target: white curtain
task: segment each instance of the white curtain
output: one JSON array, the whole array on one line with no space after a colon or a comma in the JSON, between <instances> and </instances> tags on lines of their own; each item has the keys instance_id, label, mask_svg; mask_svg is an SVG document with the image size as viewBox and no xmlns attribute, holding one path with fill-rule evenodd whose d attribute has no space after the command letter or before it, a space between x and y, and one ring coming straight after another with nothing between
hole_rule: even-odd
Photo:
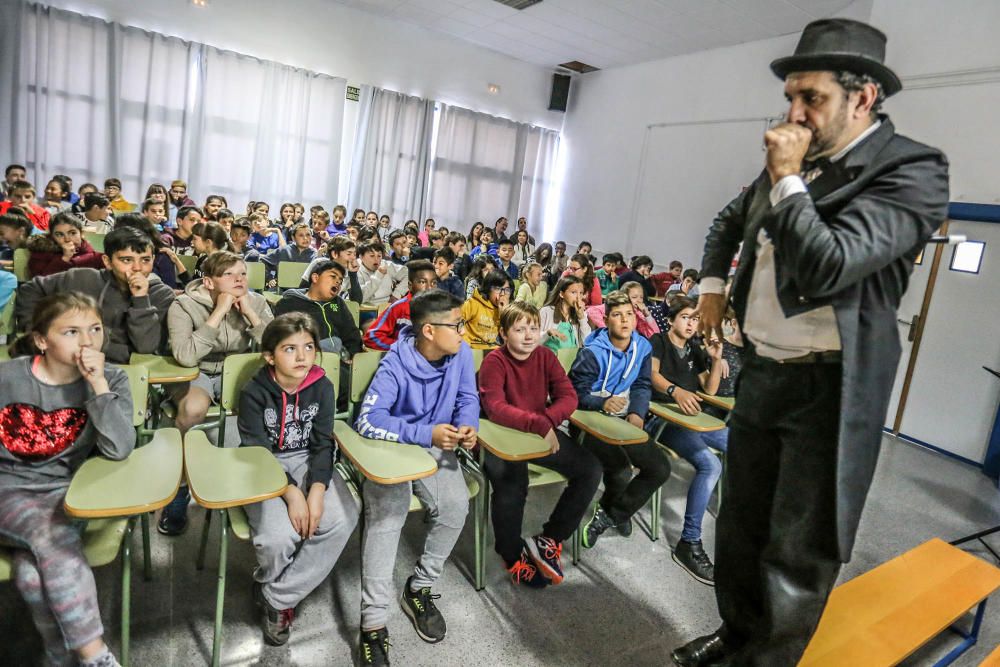
<instances>
[{"instance_id":1,"label":"white curtain","mask_svg":"<svg viewBox=\"0 0 1000 667\"><path fill-rule=\"evenodd\" d=\"M356 137L351 169L349 200L351 207L359 207L389 215L399 227L404 220L411 218L421 220L423 216L434 122L434 101L368 86L363 86L361 92Z\"/></svg>"},{"instance_id":2,"label":"white curtain","mask_svg":"<svg viewBox=\"0 0 1000 667\"><path fill-rule=\"evenodd\" d=\"M25 163L31 180L41 189L53 173L71 175L76 185L88 180L101 186L106 177L120 177L126 199L140 201L149 183L186 179L192 196L200 202L208 194L225 194L236 209L252 196L275 204L284 199L329 204L337 194L346 81L56 9L25 2L0 2L0 105L0 162Z\"/></svg>"},{"instance_id":3,"label":"white curtain","mask_svg":"<svg viewBox=\"0 0 1000 667\"><path fill-rule=\"evenodd\" d=\"M531 230L541 230L544 224L545 202L550 195L551 176L558 148L559 136L557 132L449 105L441 105L436 147L431 173L429 216L450 227L465 229L478 220L491 224L502 215L513 220L520 215L527 216Z\"/></svg>"}]
</instances>

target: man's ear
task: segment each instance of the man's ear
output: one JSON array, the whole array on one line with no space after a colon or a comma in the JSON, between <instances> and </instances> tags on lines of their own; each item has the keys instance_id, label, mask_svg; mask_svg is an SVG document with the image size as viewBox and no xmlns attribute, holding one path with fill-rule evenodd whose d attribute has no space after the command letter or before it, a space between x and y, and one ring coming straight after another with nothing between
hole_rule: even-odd
<instances>
[{"instance_id":1,"label":"man's ear","mask_svg":"<svg viewBox=\"0 0 1000 667\"><path fill-rule=\"evenodd\" d=\"M111 258L106 254L101 254L102 260L105 269L110 270L112 269Z\"/></svg>"}]
</instances>

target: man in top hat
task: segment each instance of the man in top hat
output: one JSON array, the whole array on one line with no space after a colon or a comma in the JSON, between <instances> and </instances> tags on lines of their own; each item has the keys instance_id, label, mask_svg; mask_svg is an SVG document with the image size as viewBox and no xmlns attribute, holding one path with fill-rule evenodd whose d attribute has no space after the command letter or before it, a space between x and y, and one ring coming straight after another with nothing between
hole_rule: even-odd
<instances>
[{"instance_id":1,"label":"man in top hat","mask_svg":"<svg viewBox=\"0 0 1000 667\"><path fill-rule=\"evenodd\" d=\"M789 107L785 123L765 132L766 166L758 178L717 215L706 238L698 312L705 336L722 338L721 323L726 306L723 285L738 245L743 244L732 292L732 304L749 345L731 418L724 500L717 523L715 585L722 627L675 650L671 655L677 665L794 666L814 632L842 564L849 559L861 513L877 462L883 423L900 353L895 314L917 255L945 218L948 199L947 159L941 152L897 134L888 116L878 113L884 99L902 89L898 77L883 64L886 37L873 27L848 19L814 21L805 28L794 55L775 60L770 67L783 82Z\"/></svg>"}]
</instances>

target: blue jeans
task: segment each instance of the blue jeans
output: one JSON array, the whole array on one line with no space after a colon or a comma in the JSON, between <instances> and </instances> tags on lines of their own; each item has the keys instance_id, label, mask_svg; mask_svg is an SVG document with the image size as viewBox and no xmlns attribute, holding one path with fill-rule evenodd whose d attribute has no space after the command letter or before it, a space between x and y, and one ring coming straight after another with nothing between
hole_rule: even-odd
<instances>
[{"instance_id":1,"label":"blue jeans","mask_svg":"<svg viewBox=\"0 0 1000 667\"><path fill-rule=\"evenodd\" d=\"M701 538L702 521L712 493L722 473L722 462L709 448L726 453L728 440L728 428L712 432L702 433L691 431L668 423L664 428L659 441L675 452L695 468L695 475L688 489L684 523L681 539L688 542L698 542ZM653 437L662 424L662 420L652 416L646 423L646 431Z\"/></svg>"}]
</instances>

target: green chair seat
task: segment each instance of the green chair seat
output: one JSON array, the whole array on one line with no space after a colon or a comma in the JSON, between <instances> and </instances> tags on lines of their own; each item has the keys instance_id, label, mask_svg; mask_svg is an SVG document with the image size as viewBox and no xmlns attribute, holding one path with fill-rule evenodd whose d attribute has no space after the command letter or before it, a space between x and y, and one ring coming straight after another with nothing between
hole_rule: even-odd
<instances>
[{"instance_id":1,"label":"green chair seat","mask_svg":"<svg viewBox=\"0 0 1000 667\"><path fill-rule=\"evenodd\" d=\"M579 351L579 348L562 348L557 351L557 356L564 370L568 373Z\"/></svg>"},{"instance_id":2,"label":"green chair seat","mask_svg":"<svg viewBox=\"0 0 1000 667\"><path fill-rule=\"evenodd\" d=\"M279 302L283 295L273 292L264 292L263 295L268 303L273 306Z\"/></svg>"},{"instance_id":3,"label":"green chair seat","mask_svg":"<svg viewBox=\"0 0 1000 667\"><path fill-rule=\"evenodd\" d=\"M236 507L231 507L227 509L231 531L234 536L243 541L250 541L251 533L248 518L244 509L241 505Z\"/></svg>"},{"instance_id":4,"label":"green chair seat","mask_svg":"<svg viewBox=\"0 0 1000 667\"><path fill-rule=\"evenodd\" d=\"M529 463L528 465L529 481L529 488L556 483L563 483L568 480L565 476L557 472L538 465Z\"/></svg>"},{"instance_id":5,"label":"green chair seat","mask_svg":"<svg viewBox=\"0 0 1000 667\"><path fill-rule=\"evenodd\" d=\"M248 289L260 292L265 288L265 267L263 263L259 262L246 262L247 272L247 283Z\"/></svg>"}]
</instances>

